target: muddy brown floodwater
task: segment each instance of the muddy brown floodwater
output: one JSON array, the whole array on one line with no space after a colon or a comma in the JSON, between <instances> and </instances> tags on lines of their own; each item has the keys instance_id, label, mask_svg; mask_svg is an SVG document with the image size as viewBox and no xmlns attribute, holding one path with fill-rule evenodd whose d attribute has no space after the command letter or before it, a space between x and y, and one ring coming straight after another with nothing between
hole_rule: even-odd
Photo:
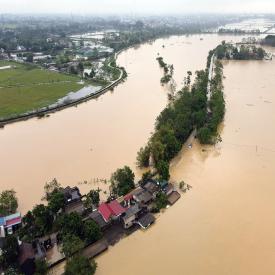
<instances>
[{"instance_id":1,"label":"muddy brown floodwater","mask_svg":"<svg viewBox=\"0 0 275 275\"><path fill-rule=\"evenodd\" d=\"M175 78L179 86L186 75L187 70L197 70L205 67L207 53L221 41L223 37L207 35L202 42L200 36L180 37L172 37L168 39L160 39L151 44L146 44L134 49L130 49L119 55L118 63L126 68L129 73L126 83L120 85L112 92L108 92L98 98L68 109L52 114L49 118L39 119L34 119L9 125L0 130L0 190L11 188L15 189L19 198L20 211L24 212L31 208L34 204L38 203L43 194L43 187L46 181L56 178L65 186L87 181L89 184L79 185L83 193L98 185L96 179L109 179L112 172L124 165L129 165L135 170L136 155L139 148L145 144L154 128L155 119L167 103L167 89L160 86L160 79L163 73L156 60L158 52L165 58L166 62L175 66ZM100 185L107 190L108 186Z\"/></svg>"},{"instance_id":2,"label":"muddy brown floodwater","mask_svg":"<svg viewBox=\"0 0 275 275\"><path fill-rule=\"evenodd\" d=\"M176 203L158 218L156 224L145 232L140 231L123 240L96 259L98 263L97 275L138 275L186 274L199 275L227 274L242 275L275 274L275 205L274 201L275 187L275 131L274 127L275 119L275 61L228 62L225 66L225 90L227 111L224 124L221 128L222 142L215 147L201 147L194 140L192 149L184 148L171 164L171 173L173 182L183 180L194 187ZM135 169L136 152L148 139L153 128L155 119L167 102L167 89L159 84L162 73L155 59L159 53L168 64L174 64L176 82L179 88L188 70L204 69L208 52L222 40L241 39L227 36L203 35L204 36L176 37L163 39L123 52L119 57L118 63L125 67L129 73L127 81L112 92L74 108L67 109L40 120L35 119L10 125L0 131L0 189L13 188L17 191L21 210L25 211L37 203L42 195L44 183L55 177L64 185L71 185L86 180L91 184L79 185L84 193L94 186L92 178L108 178L115 169L126 164ZM61 274L62 268L57 268L54 274Z\"/></svg>"},{"instance_id":3,"label":"muddy brown floodwater","mask_svg":"<svg viewBox=\"0 0 275 275\"><path fill-rule=\"evenodd\" d=\"M223 141L215 147L202 147L195 142L192 150L184 148L171 165L172 179L178 181L183 179L194 188L181 198L181 200L159 217L156 224L149 230L145 232L140 231L124 240L97 259L99 267L97 275L126 274L136 275L140 274L153 275L171 274L176 275L186 274L199 275L227 274L242 275L275 274L275 205L274 201L275 189L275 111L274 107L275 99L275 61L258 62L253 60L248 62L230 62L226 64L224 72L226 77L224 82L227 108L224 124L221 128L221 134Z\"/></svg>"}]
</instances>

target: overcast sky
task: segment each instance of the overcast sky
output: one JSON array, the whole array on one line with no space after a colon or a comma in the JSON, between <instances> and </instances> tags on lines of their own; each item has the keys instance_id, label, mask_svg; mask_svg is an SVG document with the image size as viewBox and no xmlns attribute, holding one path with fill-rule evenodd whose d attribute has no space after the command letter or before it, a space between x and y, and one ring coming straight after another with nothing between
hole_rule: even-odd
<instances>
[{"instance_id":1,"label":"overcast sky","mask_svg":"<svg viewBox=\"0 0 275 275\"><path fill-rule=\"evenodd\" d=\"M164 13L189 13L204 12L208 13L213 12L220 12L224 13L237 12L275 12L275 0L0 0L0 13L71 13L79 13L84 14L91 13L95 14L102 13L125 13L130 14L151 13L155 14Z\"/></svg>"}]
</instances>

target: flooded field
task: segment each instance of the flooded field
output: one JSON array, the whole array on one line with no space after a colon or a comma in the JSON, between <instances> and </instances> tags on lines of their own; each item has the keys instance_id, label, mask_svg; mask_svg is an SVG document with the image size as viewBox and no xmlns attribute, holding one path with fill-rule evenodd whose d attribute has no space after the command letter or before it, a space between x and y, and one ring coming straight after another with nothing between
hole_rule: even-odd
<instances>
[{"instance_id":1,"label":"flooded field","mask_svg":"<svg viewBox=\"0 0 275 275\"><path fill-rule=\"evenodd\" d=\"M215 274L254 275L275 273L275 217L274 213L275 173L274 167L275 155L275 105L275 61L250 62L230 62L224 65L226 78L224 82L227 108L225 121L221 128L222 142L215 147L201 147L194 140L192 149L184 148L171 165L172 181L183 180L194 187L181 200L159 217L155 225L146 232L139 231L125 239L98 258L98 275L129 274L161 275L168 274L211 275ZM205 36L174 37L163 39L123 52L119 57L118 63L126 68L129 74L128 80L111 92L105 94L97 99L54 114L44 119L35 119L10 125L0 131L0 189L14 188L18 193L20 208L24 213L42 198L44 183L56 177L63 185L73 185L87 180L87 184L79 185L83 193L95 187L101 179L108 179L113 171L126 164L135 170L136 151L147 141L154 126L155 118L167 103L168 87L161 87L160 82L162 72L155 59L159 53L168 64L173 64L175 68L175 80L180 88L187 71L205 68L208 51L212 49L222 40L232 40L229 36L203 35ZM61 270L57 269L55 274L60 274Z\"/></svg>"}]
</instances>

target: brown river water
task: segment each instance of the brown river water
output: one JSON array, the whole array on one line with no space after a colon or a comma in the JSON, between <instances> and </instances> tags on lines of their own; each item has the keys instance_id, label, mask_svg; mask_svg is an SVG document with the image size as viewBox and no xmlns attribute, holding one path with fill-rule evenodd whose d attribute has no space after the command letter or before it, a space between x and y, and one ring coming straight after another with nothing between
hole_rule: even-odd
<instances>
[{"instance_id":1,"label":"brown river water","mask_svg":"<svg viewBox=\"0 0 275 275\"><path fill-rule=\"evenodd\" d=\"M171 164L172 181L185 181L194 187L175 204L159 216L155 225L145 232L139 231L123 240L96 259L98 263L97 275L133 275L142 274L146 275L183 274L192 275L275 274L275 205L274 201L275 187L275 130L275 105L275 61L261 61L235 62L225 63L224 73L226 77L224 81L227 111L224 123L221 127L221 136L223 141L214 147L202 147L194 141L192 149L184 148ZM230 36L204 35L205 36L174 37L163 39L123 52L119 57L118 63L125 67L129 73L127 81L112 92L107 93L99 98L54 114L42 120L35 119L10 125L0 131L0 189L13 188L17 191L21 210L24 212L39 200L43 193L43 186L45 182L55 177L65 185L87 180L89 184L79 186L83 192L94 187L93 178L108 178L115 169L125 164L129 165L135 170L136 153L149 137L154 125L155 118L167 103L167 87L161 87L159 81L162 73L155 59L158 51L167 63L174 64L176 81L180 87L187 70L195 70L204 68L208 51L216 46L222 39L231 40ZM62 268L57 268L54 274L60 274Z\"/></svg>"}]
</instances>

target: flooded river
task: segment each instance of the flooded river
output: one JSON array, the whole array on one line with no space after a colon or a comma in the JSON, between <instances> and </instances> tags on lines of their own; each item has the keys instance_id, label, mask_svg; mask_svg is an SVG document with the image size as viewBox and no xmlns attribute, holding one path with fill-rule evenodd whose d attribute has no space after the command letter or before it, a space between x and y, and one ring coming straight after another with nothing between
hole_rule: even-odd
<instances>
[{"instance_id":1,"label":"flooded river","mask_svg":"<svg viewBox=\"0 0 275 275\"><path fill-rule=\"evenodd\" d=\"M145 144L154 128L154 123L157 116L167 103L167 88L160 86L160 79L163 73L156 60L158 53L163 56L166 62L175 66L175 79L180 88L187 71L205 68L207 52L218 44L222 37L208 35L201 41L200 36L180 37L174 37L167 39L160 39L152 44L146 44L134 49L130 49L119 55L118 63L126 68L129 74L126 82L120 85L112 92L108 92L98 98L68 109L52 114L49 118L39 119L34 119L9 125L0 130L0 189L14 188L19 198L20 210L24 212L32 207L42 196L45 182L57 178L64 186L77 184L85 181L89 184L80 185L81 190L85 192L96 186L99 179L109 179L112 172L125 165L129 165L135 170L136 155L139 148Z\"/></svg>"},{"instance_id":2,"label":"flooded river","mask_svg":"<svg viewBox=\"0 0 275 275\"><path fill-rule=\"evenodd\" d=\"M275 158L275 133L274 129L275 117L274 105L275 99L275 61L262 62L251 61L225 63L225 89L227 109L224 125L220 128L223 141L214 148L210 147L202 149L195 141L192 149L184 148L171 165L172 180L178 181L183 180L194 187L181 200L159 217L155 225L145 232L140 231L123 240L96 259L99 266L97 275L130 275L142 274L146 275L183 274L201 275L226 274L275 274L275 206L274 202L275 178L274 162ZM187 71L205 68L207 53L223 39L231 41L232 37L222 37L215 35L204 36L174 37L163 39L124 52L119 56L118 63L126 68L129 73L127 81L99 98L80 105L76 108L70 108L40 120L35 119L10 125L0 131L0 189L15 188L19 198L20 208L23 212L32 207L42 195L44 183L55 177L64 185L73 185L85 180L89 183L80 185L82 191L86 192L95 186L94 179L101 178L108 178L115 169L126 164L135 169L136 152L147 141L154 126L154 120L167 103L167 88L159 86L162 73L155 58L159 52L167 64L173 64L175 68L175 80L180 88Z\"/></svg>"}]
</instances>

